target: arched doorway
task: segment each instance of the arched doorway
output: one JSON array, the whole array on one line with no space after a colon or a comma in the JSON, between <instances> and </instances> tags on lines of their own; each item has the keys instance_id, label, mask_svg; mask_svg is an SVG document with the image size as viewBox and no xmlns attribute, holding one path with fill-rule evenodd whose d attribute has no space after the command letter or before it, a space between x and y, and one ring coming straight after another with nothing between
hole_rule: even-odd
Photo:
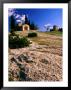
<instances>
[{"instance_id":1,"label":"arched doorway","mask_svg":"<svg viewBox=\"0 0 71 90\"><path fill-rule=\"evenodd\" d=\"M30 30L30 26L26 24L24 24L23 27L23 31L29 31Z\"/></svg>"}]
</instances>

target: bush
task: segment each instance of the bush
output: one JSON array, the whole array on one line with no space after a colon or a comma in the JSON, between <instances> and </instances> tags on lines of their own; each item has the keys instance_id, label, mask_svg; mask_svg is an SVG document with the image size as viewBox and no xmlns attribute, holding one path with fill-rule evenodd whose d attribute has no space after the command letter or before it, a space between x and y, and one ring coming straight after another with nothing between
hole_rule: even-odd
<instances>
[{"instance_id":1,"label":"bush","mask_svg":"<svg viewBox=\"0 0 71 90\"><path fill-rule=\"evenodd\" d=\"M33 32L32 33L28 33L28 37L37 37L37 33Z\"/></svg>"},{"instance_id":2,"label":"bush","mask_svg":"<svg viewBox=\"0 0 71 90\"><path fill-rule=\"evenodd\" d=\"M30 43L26 37L19 38L21 37L17 36L9 36L9 48L20 48L24 47L29 46Z\"/></svg>"},{"instance_id":3,"label":"bush","mask_svg":"<svg viewBox=\"0 0 71 90\"><path fill-rule=\"evenodd\" d=\"M20 36L14 32L10 33L9 37L12 36L18 36L16 37Z\"/></svg>"},{"instance_id":4,"label":"bush","mask_svg":"<svg viewBox=\"0 0 71 90\"><path fill-rule=\"evenodd\" d=\"M64 30L61 28L59 28L59 31L62 32Z\"/></svg>"}]
</instances>

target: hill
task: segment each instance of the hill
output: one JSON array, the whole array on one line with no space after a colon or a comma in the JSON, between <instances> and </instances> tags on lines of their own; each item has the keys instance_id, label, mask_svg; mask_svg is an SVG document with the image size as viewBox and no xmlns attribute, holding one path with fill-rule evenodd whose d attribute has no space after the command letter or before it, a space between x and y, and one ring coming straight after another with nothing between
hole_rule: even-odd
<instances>
[{"instance_id":1,"label":"hill","mask_svg":"<svg viewBox=\"0 0 71 90\"><path fill-rule=\"evenodd\" d=\"M61 81L62 79L62 33L58 32L40 32L36 31L36 32L38 35L38 37L31 38L27 38L32 42L29 47L22 48L16 49L9 49L9 80L12 81ZM18 32L15 32L21 36L25 35L23 36L25 36L28 34L21 31Z\"/></svg>"}]
</instances>

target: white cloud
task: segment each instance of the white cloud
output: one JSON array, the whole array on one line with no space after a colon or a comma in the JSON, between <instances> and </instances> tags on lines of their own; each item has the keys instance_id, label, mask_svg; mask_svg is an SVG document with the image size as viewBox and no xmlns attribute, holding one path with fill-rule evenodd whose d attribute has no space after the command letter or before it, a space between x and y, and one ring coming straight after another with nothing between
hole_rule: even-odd
<instances>
[{"instance_id":1,"label":"white cloud","mask_svg":"<svg viewBox=\"0 0 71 90\"><path fill-rule=\"evenodd\" d=\"M16 14L15 18L19 18L21 16L18 14Z\"/></svg>"},{"instance_id":2,"label":"white cloud","mask_svg":"<svg viewBox=\"0 0 71 90\"><path fill-rule=\"evenodd\" d=\"M8 12L9 17L10 16L14 14L15 13L15 9L9 9Z\"/></svg>"},{"instance_id":3,"label":"white cloud","mask_svg":"<svg viewBox=\"0 0 71 90\"><path fill-rule=\"evenodd\" d=\"M25 15L23 15L17 14L15 9L11 8L11 10L9 7L8 12L9 17L12 15L14 15L15 18L17 23L23 23L25 20Z\"/></svg>"},{"instance_id":4,"label":"white cloud","mask_svg":"<svg viewBox=\"0 0 71 90\"><path fill-rule=\"evenodd\" d=\"M20 20L16 20L18 23L23 21Z\"/></svg>"},{"instance_id":5,"label":"white cloud","mask_svg":"<svg viewBox=\"0 0 71 90\"><path fill-rule=\"evenodd\" d=\"M57 26L59 30L59 28L63 28L61 26Z\"/></svg>"},{"instance_id":6,"label":"white cloud","mask_svg":"<svg viewBox=\"0 0 71 90\"><path fill-rule=\"evenodd\" d=\"M47 23L49 24L45 24L44 27L49 27L47 26L51 27L51 24Z\"/></svg>"},{"instance_id":7,"label":"white cloud","mask_svg":"<svg viewBox=\"0 0 71 90\"><path fill-rule=\"evenodd\" d=\"M22 15L21 18L22 21L25 21L25 15Z\"/></svg>"},{"instance_id":8,"label":"white cloud","mask_svg":"<svg viewBox=\"0 0 71 90\"><path fill-rule=\"evenodd\" d=\"M16 18L16 22L19 23L23 23L25 20L25 15L20 15L18 14L14 17Z\"/></svg>"}]
</instances>

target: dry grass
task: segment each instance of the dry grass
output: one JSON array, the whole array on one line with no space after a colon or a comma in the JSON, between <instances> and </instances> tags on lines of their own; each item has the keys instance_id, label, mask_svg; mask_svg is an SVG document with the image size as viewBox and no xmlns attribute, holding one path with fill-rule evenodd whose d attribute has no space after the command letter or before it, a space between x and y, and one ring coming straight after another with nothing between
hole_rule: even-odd
<instances>
[{"instance_id":1,"label":"dry grass","mask_svg":"<svg viewBox=\"0 0 71 90\"><path fill-rule=\"evenodd\" d=\"M38 32L38 37L32 38L30 38L31 40L39 44L40 45L55 46L55 47L59 46L62 46L62 37L61 36L53 35L48 34L43 32L41 33L42 32Z\"/></svg>"},{"instance_id":2,"label":"dry grass","mask_svg":"<svg viewBox=\"0 0 71 90\"><path fill-rule=\"evenodd\" d=\"M41 45L46 45L50 46L54 45L57 46L61 46L62 44L62 33L60 32L43 32L33 31L33 30L29 32L36 32L38 35L38 37L30 38L29 39ZM27 36L28 32L21 31L17 31L15 32L21 36Z\"/></svg>"}]
</instances>

